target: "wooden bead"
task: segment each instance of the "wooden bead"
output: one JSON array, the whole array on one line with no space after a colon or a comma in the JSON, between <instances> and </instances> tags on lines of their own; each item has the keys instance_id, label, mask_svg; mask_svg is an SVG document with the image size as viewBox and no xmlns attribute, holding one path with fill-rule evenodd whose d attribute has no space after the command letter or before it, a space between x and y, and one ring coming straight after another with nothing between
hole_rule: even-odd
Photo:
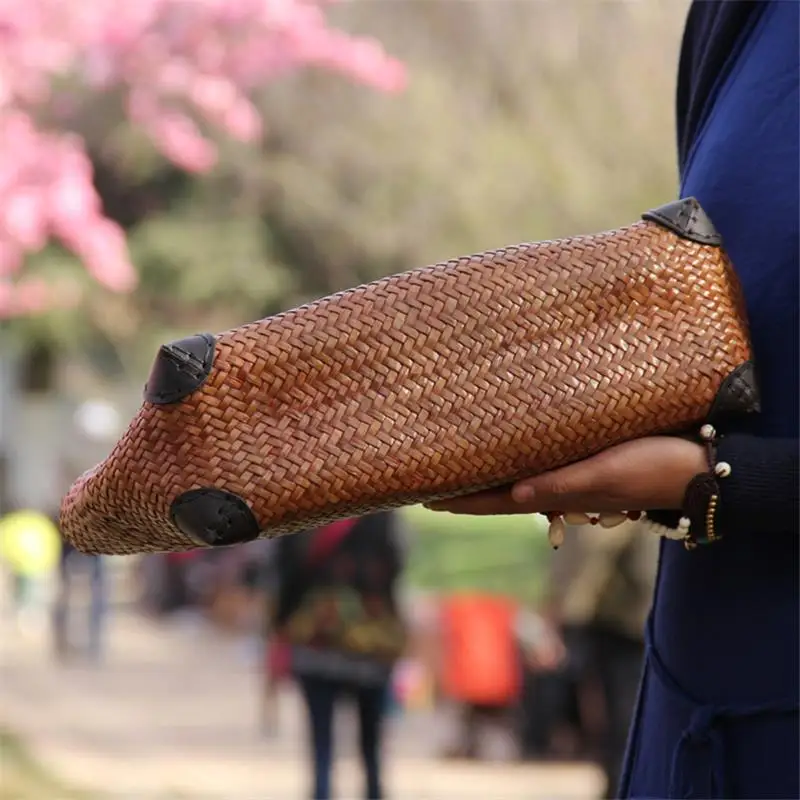
<instances>
[{"instance_id":1,"label":"wooden bead","mask_svg":"<svg viewBox=\"0 0 800 800\"><path fill-rule=\"evenodd\" d=\"M720 462L715 465L714 472L719 477L727 477L732 473L732 469L729 463L725 462Z\"/></svg>"},{"instance_id":2,"label":"wooden bead","mask_svg":"<svg viewBox=\"0 0 800 800\"><path fill-rule=\"evenodd\" d=\"M564 514L564 521L570 525L584 525L589 524L590 520L589 516L582 512L568 512Z\"/></svg>"},{"instance_id":3,"label":"wooden bead","mask_svg":"<svg viewBox=\"0 0 800 800\"><path fill-rule=\"evenodd\" d=\"M626 522L627 518L626 514L619 512L609 512L600 514L599 522L600 526L607 529L616 527Z\"/></svg>"},{"instance_id":4,"label":"wooden bead","mask_svg":"<svg viewBox=\"0 0 800 800\"><path fill-rule=\"evenodd\" d=\"M565 524L562 518L559 517L553 520L550 524L548 532L548 540L553 549L558 549L563 544L565 536Z\"/></svg>"}]
</instances>

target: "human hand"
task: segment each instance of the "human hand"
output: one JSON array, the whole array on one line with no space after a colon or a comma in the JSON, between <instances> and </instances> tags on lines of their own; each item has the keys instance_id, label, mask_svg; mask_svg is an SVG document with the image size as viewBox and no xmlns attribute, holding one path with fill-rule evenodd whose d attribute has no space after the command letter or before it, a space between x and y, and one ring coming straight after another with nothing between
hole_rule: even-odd
<instances>
[{"instance_id":1,"label":"human hand","mask_svg":"<svg viewBox=\"0 0 800 800\"><path fill-rule=\"evenodd\" d=\"M538 613L527 616L526 623L523 633L522 644L525 660L529 668L536 672L551 672L563 665L567 656L566 646L557 625L551 615Z\"/></svg>"},{"instance_id":2,"label":"human hand","mask_svg":"<svg viewBox=\"0 0 800 800\"><path fill-rule=\"evenodd\" d=\"M639 439L613 447L583 461L518 482L514 485L453 499L433 502L426 506L432 510L471 515L488 515L572 512L638 511L652 509L680 509L687 486L693 477L708 470L705 449L699 444L682 438L661 436Z\"/></svg>"},{"instance_id":3,"label":"human hand","mask_svg":"<svg viewBox=\"0 0 800 800\"><path fill-rule=\"evenodd\" d=\"M527 651L526 660L529 668L538 673L546 673L555 671L564 664L567 656L567 650L562 638L554 631L549 631L547 636L541 641Z\"/></svg>"}]
</instances>

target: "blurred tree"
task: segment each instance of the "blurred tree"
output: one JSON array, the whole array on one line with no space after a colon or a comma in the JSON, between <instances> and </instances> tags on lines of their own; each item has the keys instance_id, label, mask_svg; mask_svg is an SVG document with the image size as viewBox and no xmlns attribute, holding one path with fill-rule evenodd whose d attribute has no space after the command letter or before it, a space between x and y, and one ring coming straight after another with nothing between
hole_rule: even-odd
<instances>
[{"instance_id":1,"label":"blurred tree","mask_svg":"<svg viewBox=\"0 0 800 800\"><path fill-rule=\"evenodd\" d=\"M160 341L196 330L220 330L376 277L463 253L523 241L591 231L626 223L675 193L672 102L680 33L688 0L653 0L647 3L614 2L483 0L468 3L429 0L415 3L347 3L331 8L330 21L353 36L378 38L409 67L409 89L397 97L367 92L323 70L294 71L249 95L269 127L259 146L244 146L229 138L220 142L218 163L202 175L188 174L158 154L141 130L123 119L113 95L85 95L72 118L94 161L96 186L108 215L123 225L140 280L133 294L116 296L87 281L77 314L66 311L26 320L18 330L87 351L106 370L119 361L140 378ZM29 262L29 274L51 276L76 272L70 258L52 248Z\"/></svg>"},{"instance_id":2,"label":"blurred tree","mask_svg":"<svg viewBox=\"0 0 800 800\"><path fill-rule=\"evenodd\" d=\"M353 38L328 27L322 10L327 0L140 0L128 4L105 0L65 3L58 0L1 0L0 5L0 143L4 156L0 169L0 318L21 315L75 299L40 276L20 275L26 252L41 250L53 235L82 260L90 274L110 290L132 290L136 280L121 227L103 214L102 203L92 183L92 164L77 133L77 119L95 124L91 115L109 98L118 101L127 116L169 160L185 171L202 174L216 163L216 147L200 127L219 130L245 143L259 139L262 119L248 95L269 78L307 64L333 69L387 91L400 88L404 70L371 40ZM120 217L134 210L120 209Z\"/></svg>"},{"instance_id":3,"label":"blurred tree","mask_svg":"<svg viewBox=\"0 0 800 800\"><path fill-rule=\"evenodd\" d=\"M318 285L316 269L304 283L311 293L336 288L395 269L513 242L589 231L630 221L648 205L675 193L672 99L684 3L508 2L501 0L456 4L434 0L425 3L349 5L340 9L350 29L367 30L378 36L410 66L410 90L390 102L365 97L320 75L301 75L265 90L262 104L272 121L262 191L270 225L280 227L307 252L312 247L321 252L327 269L326 286Z\"/></svg>"}]
</instances>

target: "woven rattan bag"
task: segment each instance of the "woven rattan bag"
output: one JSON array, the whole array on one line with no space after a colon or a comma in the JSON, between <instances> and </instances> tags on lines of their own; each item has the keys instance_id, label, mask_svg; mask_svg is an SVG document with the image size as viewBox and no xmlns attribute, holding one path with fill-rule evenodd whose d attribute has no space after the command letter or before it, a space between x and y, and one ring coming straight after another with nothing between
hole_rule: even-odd
<instances>
[{"instance_id":1,"label":"woven rattan bag","mask_svg":"<svg viewBox=\"0 0 800 800\"><path fill-rule=\"evenodd\" d=\"M758 401L741 292L716 230L697 202L688 198L646 213L640 221L612 232L510 247L396 275L215 336L197 335L161 347L148 381L143 406L107 459L78 480L62 503L62 527L67 538L83 551L114 554L226 545L314 526L341 517L489 488L579 460L622 441L659 433L685 431L699 424L757 410Z\"/></svg>"}]
</instances>

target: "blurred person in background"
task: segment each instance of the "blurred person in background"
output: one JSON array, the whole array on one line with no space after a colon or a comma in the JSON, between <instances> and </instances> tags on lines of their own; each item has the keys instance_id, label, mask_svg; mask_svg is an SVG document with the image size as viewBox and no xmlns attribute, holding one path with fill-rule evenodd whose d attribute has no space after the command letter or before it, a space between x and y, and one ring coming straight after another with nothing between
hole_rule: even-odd
<instances>
[{"instance_id":1,"label":"blurred person in background","mask_svg":"<svg viewBox=\"0 0 800 800\"><path fill-rule=\"evenodd\" d=\"M521 720L520 730L521 758L537 760L571 759L582 756L586 739L579 707L579 685L567 667L566 648L560 632L538 611L524 607L518 615L515 628L522 662L523 678L520 702Z\"/></svg>"},{"instance_id":2,"label":"blurred person in background","mask_svg":"<svg viewBox=\"0 0 800 800\"><path fill-rule=\"evenodd\" d=\"M280 720L279 698L282 685L290 678L290 649L288 644L273 628L281 585L278 569L277 556L281 540L263 539L252 543L251 556L245 565L243 577L245 584L257 593L262 612L257 634L255 638L263 682L262 689L260 724L262 732L268 735L278 734Z\"/></svg>"},{"instance_id":3,"label":"blurred person in background","mask_svg":"<svg viewBox=\"0 0 800 800\"><path fill-rule=\"evenodd\" d=\"M518 609L516 602L505 597L479 593L461 593L441 599L442 670L441 683L443 694L458 710L458 742L444 753L446 757L472 759L479 758L480 736L488 725L499 726L513 739L513 717L521 686L521 673L514 627Z\"/></svg>"},{"instance_id":4,"label":"blurred person in background","mask_svg":"<svg viewBox=\"0 0 800 800\"><path fill-rule=\"evenodd\" d=\"M285 636L270 627L265 638L265 659L263 676L264 680L261 707L261 728L263 733L271 736L277 734L280 726L280 696L282 687L292 678L291 665L291 645ZM267 604L268 612L275 613L275 604L268 599Z\"/></svg>"},{"instance_id":5,"label":"blurred person in background","mask_svg":"<svg viewBox=\"0 0 800 800\"><path fill-rule=\"evenodd\" d=\"M563 638L567 671L579 689L584 730L598 730L587 702L586 688L597 684L601 695L601 724L594 743L606 778L605 798L614 797L619 783L629 727L634 711L644 654L644 628L651 605L657 570L659 539L636 522L628 522L616 528L600 530L590 526L568 528L564 543L552 561L546 616Z\"/></svg>"},{"instance_id":6,"label":"blurred person in background","mask_svg":"<svg viewBox=\"0 0 800 800\"><path fill-rule=\"evenodd\" d=\"M382 799L381 756L382 730L387 710L386 699L394 665L405 650L406 634L397 596L405 549L399 512L383 512L355 520L344 520L316 530L278 539L275 563L280 582L273 628L275 634L288 644L286 668L298 683L307 707L313 775L313 800L328 800L331 796L334 708L348 695L356 700L360 730L359 742L365 775L365 797L369 800Z\"/></svg>"},{"instance_id":7,"label":"blurred person in background","mask_svg":"<svg viewBox=\"0 0 800 800\"><path fill-rule=\"evenodd\" d=\"M54 646L56 658L65 659L78 649L83 650L92 662L99 663L103 660L105 649L105 636L108 605L107 560L104 556L83 554L62 538L58 577L58 586L53 610ZM88 579L88 604L83 615L86 625L86 636L83 648L77 648L74 643L73 631L76 601L75 595L79 592L80 578Z\"/></svg>"},{"instance_id":8,"label":"blurred person in background","mask_svg":"<svg viewBox=\"0 0 800 800\"><path fill-rule=\"evenodd\" d=\"M187 551L161 554L164 568L163 576L164 582L160 610L163 615L170 615L179 619L192 619L199 610L199 605L197 596L190 576L192 568L197 566L198 562L202 561L205 554L199 548ZM213 585L213 581L208 582Z\"/></svg>"},{"instance_id":9,"label":"blurred person in background","mask_svg":"<svg viewBox=\"0 0 800 800\"><path fill-rule=\"evenodd\" d=\"M34 633L46 629L48 603L54 571L58 563L61 539L57 526L50 517L39 511L28 509L11 512L0 520L0 557L8 570L11 581L11 619L22 633Z\"/></svg>"}]
</instances>

